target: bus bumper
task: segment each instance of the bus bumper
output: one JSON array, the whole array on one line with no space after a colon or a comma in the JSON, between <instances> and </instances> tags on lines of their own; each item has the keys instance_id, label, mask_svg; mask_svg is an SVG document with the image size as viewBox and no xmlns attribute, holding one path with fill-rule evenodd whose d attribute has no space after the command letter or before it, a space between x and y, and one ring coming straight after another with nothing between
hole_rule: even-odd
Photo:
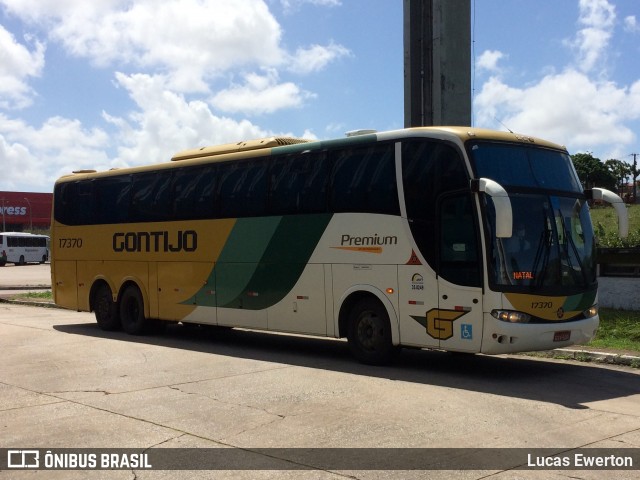
<instances>
[{"instance_id":1,"label":"bus bumper","mask_svg":"<svg viewBox=\"0 0 640 480\"><path fill-rule=\"evenodd\" d=\"M586 343L594 337L599 324L599 315L587 319L570 322L537 324L511 323L501 321L496 319L488 313L484 314L484 330L481 353L490 355L533 351L548 350Z\"/></svg>"}]
</instances>

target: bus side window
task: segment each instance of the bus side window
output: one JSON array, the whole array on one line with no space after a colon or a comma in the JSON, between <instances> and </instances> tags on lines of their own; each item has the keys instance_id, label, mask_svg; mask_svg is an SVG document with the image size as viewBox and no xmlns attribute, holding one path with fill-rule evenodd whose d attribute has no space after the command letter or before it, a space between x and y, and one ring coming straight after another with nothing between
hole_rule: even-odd
<instances>
[{"instance_id":1,"label":"bus side window","mask_svg":"<svg viewBox=\"0 0 640 480\"><path fill-rule=\"evenodd\" d=\"M444 278L453 283L470 286L481 286L480 260L478 254L478 244L473 211L473 202L470 194L456 194L452 196L444 197L440 202L440 252L438 273Z\"/></svg>"},{"instance_id":2,"label":"bus side window","mask_svg":"<svg viewBox=\"0 0 640 480\"><path fill-rule=\"evenodd\" d=\"M254 159L252 160L221 164L220 182L217 200L218 214L219 218L227 218L257 216L261 216L266 213L267 193L267 162L263 159Z\"/></svg>"},{"instance_id":3,"label":"bus side window","mask_svg":"<svg viewBox=\"0 0 640 480\"><path fill-rule=\"evenodd\" d=\"M300 213L300 198L301 182L303 179L303 174L298 163L304 163L295 161L295 157L289 156L276 158L272 161L270 170L269 207L269 213L273 215L278 215L295 214Z\"/></svg>"},{"instance_id":4,"label":"bus side window","mask_svg":"<svg viewBox=\"0 0 640 480\"><path fill-rule=\"evenodd\" d=\"M463 161L456 149L445 143L429 140L416 140L404 140L402 148L403 185L408 219L412 234L418 248L431 266L436 270L437 260L436 254L438 242L436 231L438 211L436 206L439 196L448 192L468 188L468 175Z\"/></svg>"},{"instance_id":5,"label":"bus side window","mask_svg":"<svg viewBox=\"0 0 640 480\"><path fill-rule=\"evenodd\" d=\"M393 144L376 145L342 150L335 156L331 180L330 206L334 212L367 212L372 213L395 214L399 212L395 175L394 152Z\"/></svg>"},{"instance_id":6,"label":"bus side window","mask_svg":"<svg viewBox=\"0 0 640 480\"><path fill-rule=\"evenodd\" d=\"M55 199L54 206L55 204L54 216L55 220L61 223L69 225L91 224L96 222L93 213L93 189L94 183L91 179L82 181L63 183L57 186L54 193Z\"/></svg>"},{"instance_id":7,"label":"bus side window","mask_svg":"<svg viewBox=\"0 0 640 480\"><path fill-rule=\"evenodd\" d=\"M171 196L171 189L172 171L164 171L160 172L137 174L133 176L133 190L131 198L131 208L130 213L132 221L142 222L153 221L166 221L172 219L172 210L170 206Z\"/></svg>"},{"instance_id":8,"label":"bus side window","mask_svg":"<svg viewBox=\"0 0 640 480\"><path fill-rule=\"evenodd\" d=\"M200 166L180 169L174 174L172 209L175 220L182 220L204 218L213 218L214 214L214 196L216 184L216 171L215 166Z\"/></svg>"},{"instance_id":9,"label":"bus side window","mask_svg":"<svg viewBox=\"0 0 640 480\"><path fill-rule=\"evenodd\" d=\"M129 213L131 186L132 184L130 175L115 177L107 177L96 180L96 194L95 198L96 204L95 215L96 213L96 219L95 223L106 224L124 223L129 221Z\"/></svg>"},{"instance_id":10,"label":"bus side window","mask_svg":"<svg viewBox=\"0 0 640 480\"><path fill-rule=\"evenodd\" d=\"M305 154L301 157L297 155L285 156L273 160L270 167L269 215L322 213L326 211L326 203L327 165L325 152Z\"/></svg>"}]
</instances>

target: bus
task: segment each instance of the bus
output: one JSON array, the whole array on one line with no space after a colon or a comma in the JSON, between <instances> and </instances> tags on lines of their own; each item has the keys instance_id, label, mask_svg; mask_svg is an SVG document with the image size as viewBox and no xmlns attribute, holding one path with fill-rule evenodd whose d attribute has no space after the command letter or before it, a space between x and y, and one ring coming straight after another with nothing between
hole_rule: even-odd
<instances>
[{"instance_id":1,"label":"bus","mask_svg":"<svg viewBox=\"0 0 640 480\"><path fill-rule=\"evenodd\" d=\"M165 163L106 171L79 171L56 180L52 230L52 287L56 304L79 311L94 311L98 325L105 330L121 328L134 335L156 331L168 322L345 338L356 360L371 364L387 364L401 347L493 354L551 349L590 341L599 326L594 234L587 201L600 198L615 205L622 236L628 228L625 206L617 195L604 189L583 190L566 149L548 141L512 133L460 127L422 127L318 141L274 137L181 152Z\"/></svg>"},{"instance_id":2,"label":"bus","mask_svg":"<svg viewBox=\"0 0 640 480\"><path fill-rule=\"evenodd\" d=\"M24 265L31 262L45 263L49 258L49 237L45 235L40 235L21 232L0 232L0 265L4 265L7 263L13 263L16 265Z\"/></svg>"}]
</instances>

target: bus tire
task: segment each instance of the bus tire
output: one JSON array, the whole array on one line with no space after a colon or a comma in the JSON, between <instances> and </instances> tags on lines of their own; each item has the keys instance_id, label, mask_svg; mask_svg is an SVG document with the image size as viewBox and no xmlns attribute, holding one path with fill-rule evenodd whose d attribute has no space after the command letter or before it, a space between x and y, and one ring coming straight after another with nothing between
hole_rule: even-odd
<instances>
[{"instance_id":1,"label":"bus tire","mask_svg":"<svg viewBox=\"0 0 640 480\"><path fill-rule=\"evenodd\" d=\"M24 255L21 255L19 259L18 265L22 266L26 264Z\"/></svg>"},{"instance_id":2,"label":"bus tire","mask_svg":"<svg viewBox=\"0 0 640 480\"><path fill-rule=\"evenodd\" d=\"M375 298L363 298L357 302L351 310L349 316L347 337L350 350L353 356L362 363L372 365L384 365L390 363L398 349L392 345L390 321L386 308Z\"/></svg>"},{"instance_id":3,"label":"bus tire","mask_svg":"<svg viewBox=\"0 0 640 480\"><path fill-rule=\"evenodd\" d=\"M112 292L108 285L103 283L97 287L92 300L92 305L97 323L102 330L109 331L118 330L121 326L120 317L118 313L118 306L112 299Z\"/></svg>"},{"instance_id":4,"label":"bus tire","mask_svg":"<svg viewBox=\"0 0 640 480\"><path fill-rule=\"evenodd\" d=\"M124 331L132 335L144 335L148 330L150 325L144 314L144 304L141 292L136 285L128 285L122 294L119 303L119 309L121 325Z\"/></svg>"}]
</instances>

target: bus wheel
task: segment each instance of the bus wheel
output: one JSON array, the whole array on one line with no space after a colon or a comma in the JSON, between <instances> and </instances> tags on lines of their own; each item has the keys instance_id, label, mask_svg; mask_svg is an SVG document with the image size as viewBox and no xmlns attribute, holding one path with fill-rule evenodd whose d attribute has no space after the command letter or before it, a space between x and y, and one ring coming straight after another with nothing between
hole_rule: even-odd
<instances>
[{"instance_id":1,"label":"bus wheel","mask_svg":"<svg viewBox=\"0 0 640 480\"><path fill-rule=\"evenodd\" d=\"M112 299L112 292L108 285L104 284L98 286L93 298L92 304L97 322L100 328L106 331L110 331L119 329L121 325L117 305Z\"/></svg>"},{"instance_id":2,"label":"bus wheel","mask_svg":"<svg viewBox=\"0 0 640 480\"><path fill-rule=\"evenodd\" d=\"M18 265L22 265L21 266L26 264L25 259L25 258L22 254L19 259L19 261Z\"/></svg>"},{"instance_id":3,"label":"bus wheel","mask_svg":"<svg viewBox=\"0 0 640 480\"><path fill-rule=\"evenodd\" d=\"M126 288L121 297L119 305L119 309L121 324L124 331L133 335L141 335L147 332L149 324L144 314L144 308L143 299L140 290L135 286L131 285Z\"/></svg>"},{"instance_id":4,"label":"bus wheel","mask_svg":"<svg viewBox=\"0 0 640 480\"><path fill-rule=\"evenodd\" d=\"M348 328L348 342L351 352L357 360L363 363L373 365L383 365L389 363L398 350L392 345L390 323L388 314L382 304L377 300L370 298L366 298L359 301L350 312Z\"/></svg>"}]
</instances>

